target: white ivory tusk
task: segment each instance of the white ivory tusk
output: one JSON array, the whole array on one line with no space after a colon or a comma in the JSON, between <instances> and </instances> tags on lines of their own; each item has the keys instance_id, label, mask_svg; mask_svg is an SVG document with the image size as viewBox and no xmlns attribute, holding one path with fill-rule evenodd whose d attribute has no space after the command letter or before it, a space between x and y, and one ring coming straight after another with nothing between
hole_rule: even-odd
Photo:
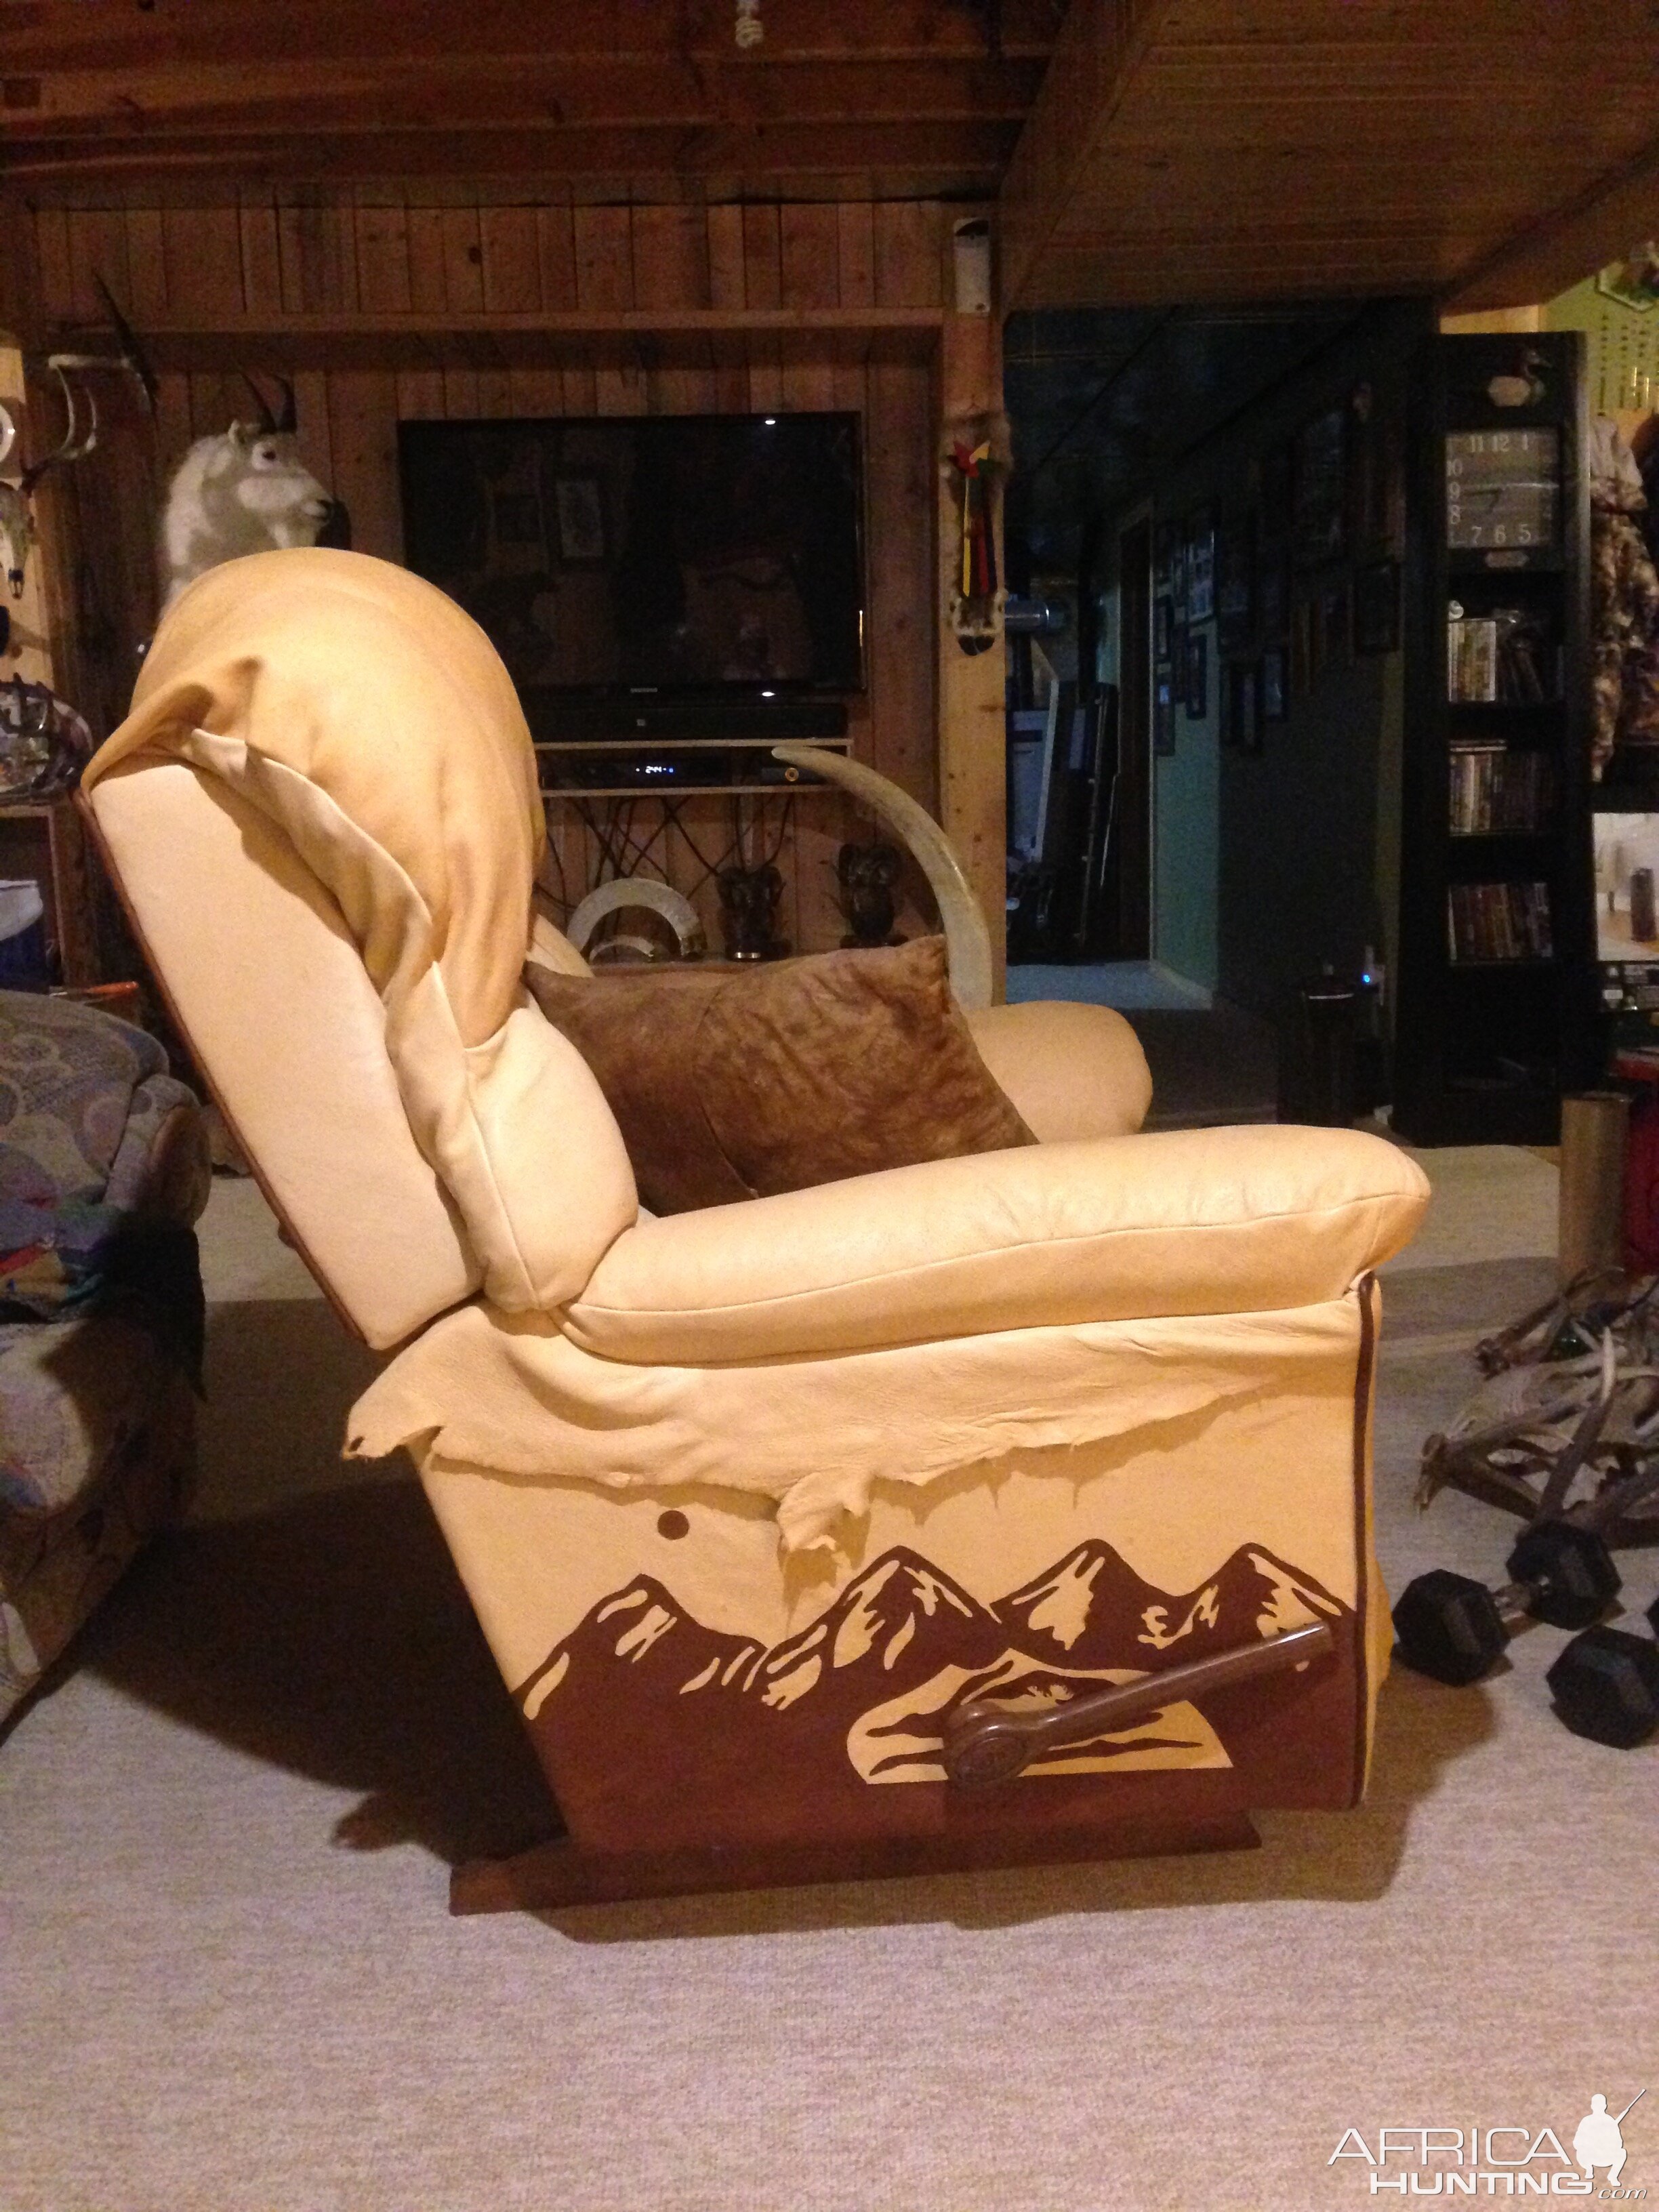
<instances>
[{"instance_id":1,"label":"white ivory tusk","mask_svg":"<svg viewBox=\"0 0 1659 2212\"><path fill-rule=\"evenodd\" d=\"M675 933L683 959L700 959L707 950L705 933L694 908L683 895L653 878L624 877L611 879L586 895L571 915L563 933L578 951L586 957L588 945L599 923L609 915L631 907L656 912Z\"/></svg>"},{"instance_id":2,"label":"white ivory tusk","mask_svg":"<svg viewBox=\"0 0 1659 2212\"><path fill-rule=\"evenodd\" d=\"M946 943L951 988L959 1005L967 1012L980 1011L993 1003L994 969L990 937L983 914L945 831L922 807L892 781L844 755L812 744L791 742L773 746L773 757L787 764L805 769L842 787L884 821L897 834L924 871L937 902Z\"/></svg>"}]
</instances>

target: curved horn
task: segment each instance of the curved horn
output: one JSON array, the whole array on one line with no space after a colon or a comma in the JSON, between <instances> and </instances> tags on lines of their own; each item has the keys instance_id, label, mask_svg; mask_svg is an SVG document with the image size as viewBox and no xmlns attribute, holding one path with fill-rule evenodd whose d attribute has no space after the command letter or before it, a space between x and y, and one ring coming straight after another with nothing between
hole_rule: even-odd
<instances>
[{"instance_id":1,"label":"curved horn","mask_svg":"<svg viewBox=\"0 0 1659 2212\"><path fill-rule=\"evenodd\" d=\"M279 428L278 422L262 389L246 370L239 370L240 376L253 398L258 410L258 429L262 433L274 434Z\"/></svg>"},{"instance_id":2,"label":"curved horn","mask_svg":"<svg viewBox=\"0 0 1659 2212\"><path fill-rule=\"evenodd\" d=\"M282 409L274 427L278 433L292 434L298 431L297 411L294 385L290 380L279 375L274 378L283 395Z\"/></svg>"},{"instance_id":3,"label":"curved horn","mask_svg":"<svg viewBox=\"0 0 1659 2212\"><path fill-rule=\"evenodd\" d=\"M922 807L891 781L842 754L809 743L786 743L771 748L774 757L840 785L882 818L902 839L925 872L938 904L946 943L951 988L960 1006L966 1012L979 1011L993 1003L994 965L989 933L982 911L943 830Z\"/></svg>"},{"instance_id":4,"label":"curved horn","mask_svg":"<svg viewBox=\"0 0 1659 2212\"><path fill-rule=\"evenodd\" d=\"M65 434L59 445L21 472L18 486L26 497L53 465L78 458L82 448L77 446L78 413L73 388L63 366L55 362L49 363L57 377L64 397L67 419ZM93 432L95 437L95 419Z\"/></svg>"},{"instance_id":5,"label":"curved horn","mask_svg":"<svg viewBox=\"0 0 1659 2212\"><path fill-rule=\"evenodd\" d=\"M71 448L62 450L59 456L64 462L79 460L92 452L97 444L100 424L95 391L88 385L84 392L87 409L87 426Z\"/></svg>"},{"instance_id":6,"label":"curved horn","mask_svg":"<svg viewBox=\"0 0 1659 2212\"><path fill-rule=\"evenodd\" d=\"M100 273L94 271L94 281L120 345L122 362L139 384L150 415L155 415L160 393L157 380L141 348L137 337L125 319Z\"/></svg>"}]
</instances>

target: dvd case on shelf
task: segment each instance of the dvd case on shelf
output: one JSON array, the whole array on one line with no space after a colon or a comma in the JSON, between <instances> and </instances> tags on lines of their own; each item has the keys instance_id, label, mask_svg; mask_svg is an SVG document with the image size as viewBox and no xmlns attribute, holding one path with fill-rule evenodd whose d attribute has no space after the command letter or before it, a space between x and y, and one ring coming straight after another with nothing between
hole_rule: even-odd
<instances>
[{"instance_id":1,"label":"dvd case on shelf","mask_svg":"<svg viewBox=\"0 0 1659 2212\"><path fill-rule=\"evenodd\" d=\"M1449 952L1453 964L1502 963L1550 959L1553 953L1548 885L1537 880L1490 883L1453 884L1448 887Z\"/></svg>"},{"instance_id":2,"label":"dvd case on shelf","mask_svg":"<svg viewBox=\"0 0 1659 2212\"><path fill-rule=\"evenodd\" d=\"M1536 704L1559 696L1559 655L1545 624L1535 612L1519 607L1500 607L1481 615L1469 615L1461 602L1454 599L1448 605L1447 656L1448 699L1452 704Z\"/></svg>"},{"instance_id":3,"label":"dvd case on shelf","mask_svg":"<svg viewBox=\"0 0 1659 2212\"><path fill-rule=\"evenodd\" d=\"M1540 747L1513 747L1501 740L1453 744L1449 753L1449 829L1454 836L1536 835L1550 825L1554 802L1554 769L1550 755Z\"/></svg>"}]
</instances>

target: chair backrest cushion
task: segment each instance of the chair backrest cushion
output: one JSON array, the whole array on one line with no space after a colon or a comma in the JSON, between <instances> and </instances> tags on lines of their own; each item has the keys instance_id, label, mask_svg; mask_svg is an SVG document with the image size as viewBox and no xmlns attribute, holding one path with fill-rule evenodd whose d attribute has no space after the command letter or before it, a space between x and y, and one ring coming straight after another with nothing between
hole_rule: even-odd
<instances>
[{"instance_id":1,"label":"chair backrest cushion","mask_svg":"<svg viewBox=\"0 0 1659 2212\"><path fill-rule=\"evenodd\" d=\"M262 817L332 903L383 1010L383 1047L413 1141L453 1203L491 1301L511 1310L550 1310L578 1294L605 1248L637 1217L637 1194L619 1132L596 1084L575 1050L546 1023L521 986L534 867L544 835L531 740L509 679L482 631L441 592L391 564L322 548L249 556L209 572L184 593L161 625L136 689L131 713L89 765L84 781L95 817L103 819L98 788L122 763L177 760ZM250 1026L307 989L274 940L266 957L251 945L241 986ZM189 1032L195 974L156 951L164 981ZM335 1107L344 1114L373 1090L372 1072L344 1066ZM196 923L210 947L222 906L204 907Z\"/></svg>"},{"instance_id":2,"label":"chair backrest cushion","mask_svg":"<svg viewBox=\"0 0 1659 2212\"><path fill-rule=\"evenodd\" d=\"M101 778L89 800L102 848L177 1024L287 1233L339 1312L374 1346L392 1346L480 1287L483 1272L457 1208L415 1143L386 1050L386 1013L337 905L278 829L239 793L183 763L139 754Z\"/></svg>"}]
</instances>

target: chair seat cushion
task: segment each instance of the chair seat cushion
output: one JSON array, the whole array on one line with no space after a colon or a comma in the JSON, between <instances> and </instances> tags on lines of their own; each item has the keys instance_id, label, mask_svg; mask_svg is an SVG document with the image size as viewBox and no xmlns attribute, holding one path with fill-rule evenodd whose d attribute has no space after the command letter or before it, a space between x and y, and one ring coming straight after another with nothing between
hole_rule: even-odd
<instances>
[{"instance_id":1,"label":"chair seat cushion","mask_svg":"<svg viewBox=\"0 0 1659 2212\"><path fill-rule=\"evenodd\" d=\"M1030 1327L1280 1310L1333 1299L1410 1239L1427 1201L1427 1180L1407 1153L1357 1132L1269 1125L1150 1134L1053 1145L912 1166L842 1183L640 1224L617 1241L564 1318L565 1332L586 1351L642 1364L702 1364L824 1354Z\"/></svg>"},{"instance_id":2,"label":"chair seat cushion","mask_svg":"<svg viewBox=\"0 0 1659 2212\"><path fill-rule=\"evenodd\" d=\"M944 939L933 936L901 947L835 952L753 968L668 966L574 977L530 962L526 981L545 1014L588 1062L621 1128L645 1207L663 1216L862 1176L873 1171L1031 1145L1036 1139L987 1067L948 986Z\"/></svg>"}]
</instances>

